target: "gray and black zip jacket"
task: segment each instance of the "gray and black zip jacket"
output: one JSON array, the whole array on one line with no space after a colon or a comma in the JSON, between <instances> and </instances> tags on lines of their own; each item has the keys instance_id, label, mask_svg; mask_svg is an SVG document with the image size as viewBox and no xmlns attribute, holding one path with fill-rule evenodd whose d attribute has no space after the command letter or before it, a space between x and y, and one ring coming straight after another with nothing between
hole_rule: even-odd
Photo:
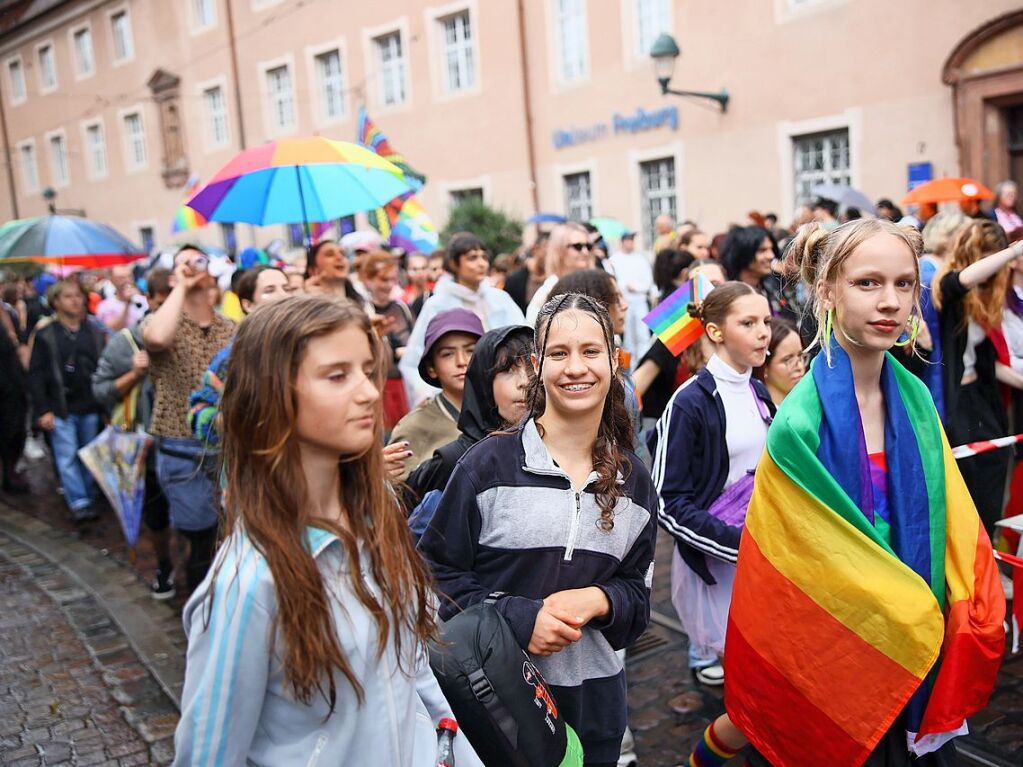
<instances>
[{"instance_id":1,"label":"gray and black zip jacket","mask_svg":"<svg viewBox=\"0 0 1023 767\"><path fill-rule=\"evenodd\" d=\"M614 650L629 646L645 629L649 621L658 497L647 469L633 453L627 453L631 466L628 476L619 475L622 493L616 507L613 530L605 532L599 527L600 511L593 488L597 475L592 473L581 493L576 493L567 475L555 463L541 440L534 421L530 420L516 432L492 434L469 449L456 466L419 548L432 566L440 596L440 617L445 620L496 592L504 592L497 604L523 649L528 646L544 597L562 590L596 586L604 590L612 607L609 616L585 625L581 640L550 656L533 659L550 685L565 719L580 736L588 761L616 762L626 722L626 685L623 667Z\"/></svg>"}]
</instances>

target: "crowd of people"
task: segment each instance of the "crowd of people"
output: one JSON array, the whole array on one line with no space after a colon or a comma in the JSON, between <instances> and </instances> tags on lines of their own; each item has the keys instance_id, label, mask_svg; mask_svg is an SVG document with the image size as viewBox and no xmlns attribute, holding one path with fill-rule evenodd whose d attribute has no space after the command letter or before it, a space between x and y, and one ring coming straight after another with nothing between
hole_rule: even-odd
<instances>
[{"instance_id":1,"label":"crowd of people","mask_svg":"<svg viewBox=\"0 0 1023 767\"><path fill-rule=\"evenodd\" d=\"M737 707L708 728L687 764L718 765L748 746L752 764L789 763L800 724L763 713L787 700L764 686L747 657L731 661L741 599L748 599L757 547L750 526L795 524L812 509L793 508L773 519L775 485L759 478L780 435L819 442L820 473L860 514L861 535L910 569L917 567L908 488L918 479L897 443L900 414L924 401L936 414L917 428L957 446L1023 431L1023 228L1015 183L1005 182L989 211L965 202L959 210L922 207L908 216L884 199L873 217L824 199L800 208L789 226L759 212L719 235L660 216L650 252L638 248L634 231L609 244L593 225L569 222L538 231L513 254L494 254L476 233L457 233L431 255L391 250L371 233L346 241L320 240L298 262L262 263L235 271L227 291L208 273L209 257L199 245L180 246L168 267L8 279L3 283L0 463L5 493L30 492L19 465L43 441L71 517L83 526L107 511L78 453L107 423L152 434L142 520L158 564L150 586L156 599L191 593L183 618L190 645L176 763L314 763L321 752L335 763L357 763L372 749L374 764L432 764L435 722L452 713L424 658L441 621L490 598L548 683L590 766L632 762L623 653L648 626L657 525L672 537L672 599L687 635L691 674L702 685L757 691L759 704ZM922 742L929 700L949 692L932 679L879 702L876 735L859 756L874 765L954 764L954 736L987 695L974 696ZM1002 448L927 471L928 482L965 483L966 503L948 511L949 530L971 529L982 558L1006 509L1015 509L1016 452ZM648 311L698 275L714 288L688 310L703 326L701 338L677 357L642 322ZM992 559L965 601L989 608L967 628L981 656L1001 657L1002 588ZM853 487L826 447L835 436L805 437L806 420L857 427L840 440L868 482ZM887 620L880 592L849 597ZM990 694L989 668L979 663L966 674ZM944 605L945 570L924 573ZM942 562L953 545L941 532L929 553ZM172 531L187 541L187 559L175 563ZM476 757L460 733L460 767ZM806 405L808 390L830 393L825 404ZM813 561L823 582L832 575L827 558ZM944 493L929 508L944 519Z\"/></svg>"}]
</instances>

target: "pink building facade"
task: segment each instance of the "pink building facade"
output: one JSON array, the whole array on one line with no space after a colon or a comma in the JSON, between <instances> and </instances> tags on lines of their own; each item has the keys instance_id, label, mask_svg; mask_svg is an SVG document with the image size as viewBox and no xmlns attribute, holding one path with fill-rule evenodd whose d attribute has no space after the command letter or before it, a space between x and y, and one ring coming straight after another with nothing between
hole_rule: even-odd
<instances>
[{"instance_id":1,"label":"pink building facade","mask_svg":"<svg viewBox=\"0 0 1023 767\"><path fill-rule=\"evenodd\" d=\"M1023 16L1015 0L962 3L958 0L737 0L728 4L673 0L390 0L384 3L270 0L23 0L0 3L1 219L45 213L44 189L53 189L59 210L78 210L156 246L191 237L218 245L233 237L239 246L284 236L284 227L239 227L233 234L215 226L186 235L171 235L171 223L190 177L208 178L238 150L283 136L318 134L354 141L360 104L428 182L420 197L439 227L456 199L473 194L524 219L537 211L567 212L574 217L613 216L647 234L657 212L695 220L715 232L755 210L776 212L784 222L817 182L848 182L874 198L903 196L911 175L974 173L990 184L1023 171ZM712 102L662 95L648 51L660 32L672 34L682 51L670 86L680 89L729 92L727 112Z\"/></svg>"}]
</instances>

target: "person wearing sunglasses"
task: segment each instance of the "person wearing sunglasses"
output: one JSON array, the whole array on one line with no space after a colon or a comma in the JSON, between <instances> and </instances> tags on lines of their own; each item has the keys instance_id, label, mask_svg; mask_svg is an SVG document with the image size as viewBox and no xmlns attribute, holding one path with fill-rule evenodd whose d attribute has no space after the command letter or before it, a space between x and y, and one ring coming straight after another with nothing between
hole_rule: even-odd
<instances>
[{"instance_id":1,"label":"person wearing sunglasses","mask_svg":"<svg viewBox=\"0 0 1023 767\"><path fill-rule=\"evenodd\" d=\"M526 324L534 326L540 309L548 299L554 285L564 276L580 270L594 268L595 260L589 240L589 235L585 227L577 223L572 222L555 226L551 233L546 252L546 279L533 296L526 310Z\"/></svg>"}]
</instances>

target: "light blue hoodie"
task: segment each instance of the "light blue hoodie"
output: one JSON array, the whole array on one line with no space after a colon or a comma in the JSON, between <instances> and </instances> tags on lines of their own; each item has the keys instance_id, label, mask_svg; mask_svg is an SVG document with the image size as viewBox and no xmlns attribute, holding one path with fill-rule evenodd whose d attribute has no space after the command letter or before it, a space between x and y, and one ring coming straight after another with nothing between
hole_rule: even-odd
<instances>
[{"instance_id":1,"label":"light blue hoodie","mask_svg":"<svg viewBox=\"0 0 1023 767\"><path fill-rule=\"evenodd\" d=\"M281 656L283 640L279 633L271 651L271 628L277 607L276 592L267 562L243 533L235 533L222 545L210 574L189 600L184 612L184 627L189 640L181 716L175 738L175 765L266 765L275 767L370 764L381 767L433 767L436 763L436 722L452 715L421 648L413 661L400 666L392 641L378 658L377 624L353 592L344 547L335 535L317 528L307 528L307 541L329 593L333 618L345 657L363 687L364 699L360 706L352 687L341 673L335 673L337 700L332 716L322 695L315 695L308 705L296 701L284 678ZM482 765L461 732L456 739L456 761L460 767ZM380 595L367 561L363 561L362 578L373 592ZM406 653L416 652L412 637L408 637Z\"/></svg>"}]
</instances>

